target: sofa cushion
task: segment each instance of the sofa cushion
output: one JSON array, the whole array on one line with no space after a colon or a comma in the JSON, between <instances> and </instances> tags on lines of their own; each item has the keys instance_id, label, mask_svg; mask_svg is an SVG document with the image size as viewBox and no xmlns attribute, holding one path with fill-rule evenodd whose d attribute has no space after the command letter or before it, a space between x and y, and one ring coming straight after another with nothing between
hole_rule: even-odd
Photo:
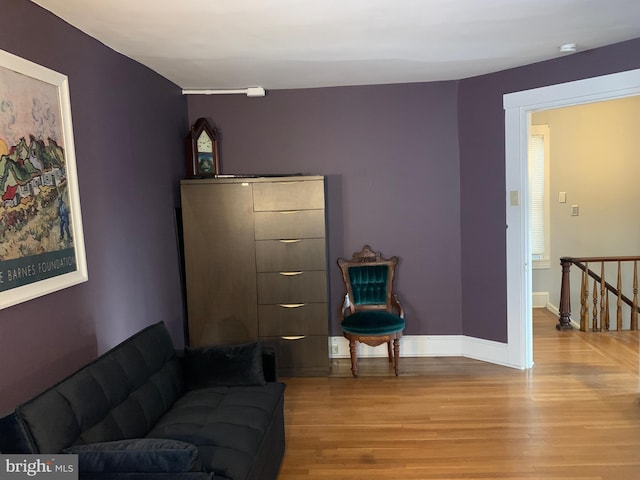
<instances>
[{"instance_id":1,"label":"sofa cushion","mask_svg":"<svg viewBox=\"0 0 640 480\"><path fill-rule=\"evenodd\" d=\"M145 438L105 442L74 446L64 450L64 454L78 454L78 468L81 473L93 473L104 472L127 473L145 472L150 473L179 473L194 470L198 450L194 445L174 440Z\"/></svg>"},{"instance_id":2,"label":"sofa cushion","mask_svg":"<svg viewBox=\"0 0 640 480\"><path fill-rule=\"evenodd\" d=\"M185 385L189 389L220 386L261 385L266 384L263 368L261 344L255 342L237 345L218 345L194 348L186 347L183 361Z\"/></svg>"},{"instance_id":3,"label":"sofa cushion","mask_svg":"<svg viewBox=\"0 0 640 480\"><path fill-rule=\"evenodd\" d=\"M270 440L265 434L275 419L280 418L276 412L282 408L285 385L278 383L268 383L262 386L212 387L186 392L146 436L156 438L169 438L194 444L198 447L200 463L205 471L213 471L215 475L236 479L248 478L263 441Z\"/></svg>"},{"instance_id":4,"label":"sofa cushion","mask_svg":"<svg viewBox=\"0 0 640 480\"><path fill-rule=\"evenodd\" d=\"M169 333L163 323L157 323L142 330L72 375L33 399L17 407L15 413L16 418L29 434L30 451L34 453L56 453L72 445L140 437L145 435L182 392L182 378L181 365L175 354Z\"/></svg>"}]
</instances>

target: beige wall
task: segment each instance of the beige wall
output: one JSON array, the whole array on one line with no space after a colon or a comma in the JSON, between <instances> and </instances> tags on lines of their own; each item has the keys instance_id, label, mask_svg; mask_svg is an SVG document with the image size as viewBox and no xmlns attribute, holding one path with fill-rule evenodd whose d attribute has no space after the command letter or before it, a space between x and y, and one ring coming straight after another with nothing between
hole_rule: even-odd
<instances>
[{"instance_id":1,"label":"beige wall","mask_svg":"<svg viewBox=\"0 0 640 480\"><path fill-rule=\"evenodd\" d=\"M559 257L640 255L640 96L629 98L537 112L532 115L532 124L547 124L550 128L550 163L551 269L533 271L533 292L549 292L549 304L558 308L561 274ZM572 318L578 322L580 308L579 299L579 270L572 266ZM606 270L607 281L615 285L618 267ZM625 294L631 296L630 271L623 271L626 282ZM579 216L571 216L571 205L579 205ZM566 203L558 203L559 192L566 192Z\"/></svg>"}]
</instances>

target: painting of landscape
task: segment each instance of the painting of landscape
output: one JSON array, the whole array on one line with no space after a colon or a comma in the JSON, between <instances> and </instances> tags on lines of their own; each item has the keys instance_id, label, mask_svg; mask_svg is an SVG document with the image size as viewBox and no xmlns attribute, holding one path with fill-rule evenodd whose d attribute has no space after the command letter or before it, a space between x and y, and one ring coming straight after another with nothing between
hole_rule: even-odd
<instances>
[{"instance_id":1,"label":"painting of landscape","mask_svg":"<svg viewBox=\"0 0 640 480\"><path fill-rule=\"evenodd\" d=\"M60 103L59 88L55 85L7 68L0 67L0 292L10 290L71 272L76 271L76 244L73 205L69 185L69 169L65 149L64 125Z\"/></svg>"}]
</instances>

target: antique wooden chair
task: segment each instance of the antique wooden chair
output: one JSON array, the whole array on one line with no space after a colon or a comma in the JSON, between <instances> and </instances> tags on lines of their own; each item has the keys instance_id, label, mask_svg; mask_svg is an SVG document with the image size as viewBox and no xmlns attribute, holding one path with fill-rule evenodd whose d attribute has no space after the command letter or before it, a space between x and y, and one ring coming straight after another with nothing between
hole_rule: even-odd
<instances>
[{"instance_id":1,"label":"antique wooden chair","mask_svg":"<svg viewBox=\"0 0 640 480\"><path fill-rule=\"evenodd\" d=\"M370 245L365 245L361 251L354 253L350 261L340 258L337 262L341 270L346 289L345 299L341 311L342 320L341 325L344 335L350 342L351 369L354 376L357 376L357 341L374 347L386 343L389 361L392 365L397 377L400 348L399 341L405 327L404 312L393 289L393 279L398 257L394 256L389 259L383 259L381 253L372 251Z\"/></svg>"}]
</instances>

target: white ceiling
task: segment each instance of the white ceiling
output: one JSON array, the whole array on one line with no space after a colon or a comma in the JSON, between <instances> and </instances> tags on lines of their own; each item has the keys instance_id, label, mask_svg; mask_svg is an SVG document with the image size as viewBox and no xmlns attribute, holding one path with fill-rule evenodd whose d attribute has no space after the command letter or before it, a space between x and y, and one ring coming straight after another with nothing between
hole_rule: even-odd
<instances>
[{"instance_id":1,"label":"white ceiling","mask_svg":"<svg viewBox=\"0 0 640 480\"><path fill-rule=\"evenodd\" d=\"M270 89L415 82L460 79L562 56L559 45L576 42L579 51L640 37L640 0L31 0L113 49L145 65L185 89L219 89L258 86Z\"/></svg>"}]
</instances>

